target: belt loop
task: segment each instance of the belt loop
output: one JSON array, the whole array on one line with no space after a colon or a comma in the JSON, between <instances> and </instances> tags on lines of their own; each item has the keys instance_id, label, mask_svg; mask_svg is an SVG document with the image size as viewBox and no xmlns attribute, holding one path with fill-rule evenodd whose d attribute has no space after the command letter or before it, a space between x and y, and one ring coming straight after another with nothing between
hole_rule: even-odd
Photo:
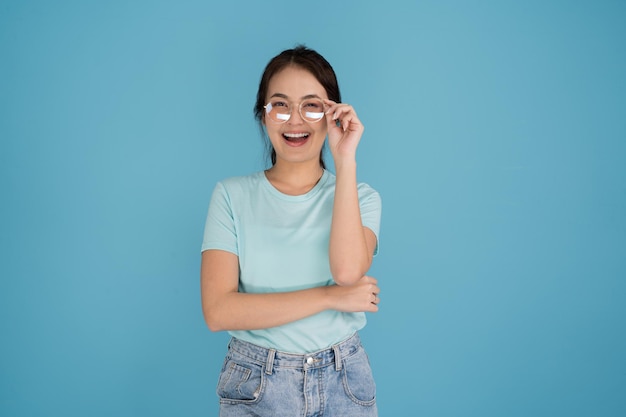
<instances>
[{"instance_id":1,"label":"belt loop","mask_svg":"<svg viewBox=\"0 0 626 417\"><path fill-rule=\"evenodd\" d=\"M266 362L266 368L265 372L267 375L271 375L273 371L273 366L276 350L274 349L270 349L268 353L268 354Z\"/></svg>"},{"instance_id":2,"label":"belt loop","mask_svg":"<svg viewBox=\"0 0 626 417\"><path fill-rule=\"evenodd\" d=\"M342 360L340 352L339 345L333 345L332 348L334 353L335 361L335 368L337 372L341 371L342 365Z\"/></svg>"}]
</instances>

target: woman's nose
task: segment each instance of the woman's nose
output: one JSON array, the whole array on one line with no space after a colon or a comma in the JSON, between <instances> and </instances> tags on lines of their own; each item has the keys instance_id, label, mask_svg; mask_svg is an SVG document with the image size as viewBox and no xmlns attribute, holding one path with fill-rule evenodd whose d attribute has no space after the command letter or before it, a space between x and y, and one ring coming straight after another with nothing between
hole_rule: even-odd
<instances>
[{"instance_id":1,"label":"woman's nose","mask_svg":"<svg viewBox=\"0 0 626 417\"><path fill-rule=\"evenodd\" d=\"M298 109L294 109L291 113L289 118L287 122L289 124L302 124L304 121Z\"/></svg>"}]
</instances>

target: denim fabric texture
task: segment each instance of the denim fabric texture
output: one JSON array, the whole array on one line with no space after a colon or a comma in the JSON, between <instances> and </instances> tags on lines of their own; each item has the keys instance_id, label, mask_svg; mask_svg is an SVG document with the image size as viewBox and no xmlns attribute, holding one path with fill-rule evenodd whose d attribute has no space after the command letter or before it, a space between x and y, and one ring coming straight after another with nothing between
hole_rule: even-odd
<instances>
[{"instance_id":1,"label":"denim fabric texture","mask_svg":"<svg viewBox=\"0 0 626 417\"><path fill-rule=\"evenodd\" d=\"M378 416L376 402L376 389L368 357L360 341L357 333L348 339L322 351L302 355L282 352L262 347L234 338L230 341L228 351L218 382L217 393L220 399L220 417L241 417L245 416L270 417L372 417Z\"/></svg>"}]
</instances>

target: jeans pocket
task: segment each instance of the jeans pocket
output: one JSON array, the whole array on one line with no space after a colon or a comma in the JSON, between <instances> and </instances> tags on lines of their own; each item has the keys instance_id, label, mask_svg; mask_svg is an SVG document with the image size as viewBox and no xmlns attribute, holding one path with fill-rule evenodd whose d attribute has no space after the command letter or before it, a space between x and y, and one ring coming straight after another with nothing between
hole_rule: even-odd
<instances>
[{"instance_id":1,"label":"jeans pocket","mask_svg":"<svg viewBox=\"0 0 626 417\"><path fill-rule=\"evenodd\" d=\"M218 383L217 394L223 401L242 403L253 403L259 401L261 396L264 378L261 367L252 364L244 363L238 363L232 359L227 361L220 375Z\"/></svg>"},{"instance_id":2,"label":"jeans pocket","mask_svg":"<svg viewBox=\"0 0 626 417\"><path fill-rule=\"evenodd\" d=\"M370 406L374 404L376 400L376 388L368 357L364 349L360 348L354 355L344 358L342 370L343 374L343 383L346 393L351 400L360 405L366 406Z\"/></svg>"}]
</instances>

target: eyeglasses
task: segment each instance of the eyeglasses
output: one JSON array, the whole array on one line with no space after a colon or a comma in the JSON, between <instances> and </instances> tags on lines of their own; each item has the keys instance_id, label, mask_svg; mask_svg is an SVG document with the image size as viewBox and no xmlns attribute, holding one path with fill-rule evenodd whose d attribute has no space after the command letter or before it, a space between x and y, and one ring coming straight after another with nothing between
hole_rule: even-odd
<instances>
[{"instance_id":1,"label":"eyeglasses","mask_svg":"<svg viewBox=\"0 0 626 417\"><path fill-rule=\"evenodd\" d=\"M274 123L283 123L289 120L291 116L293 108L286 99L279 97L274 97L264 107L267 115ZM324 118L324 104L322 100L318 98L309 98L304 100L299 104L298 109L301 116L304 121L313 123L319 121Z\"/></svg>"}]
</instances>

